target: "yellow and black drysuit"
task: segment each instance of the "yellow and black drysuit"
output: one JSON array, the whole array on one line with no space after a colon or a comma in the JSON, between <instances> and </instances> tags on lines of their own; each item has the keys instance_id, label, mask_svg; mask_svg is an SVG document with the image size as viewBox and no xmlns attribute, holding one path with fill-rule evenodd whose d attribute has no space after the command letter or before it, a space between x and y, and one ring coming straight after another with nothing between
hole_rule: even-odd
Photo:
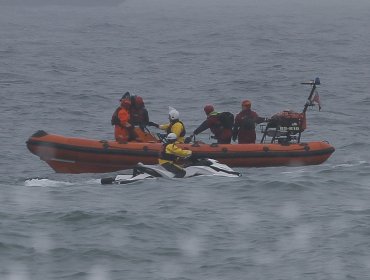
<instances>
[{"instance_id":1,"label":"yellow and black drysuit","mask_svg":"<svg viewBox=\"0 0 370 280\"><path fill-rule=\"evenodd\" d=\"M171 133L175 133L177 137L177 139L176 143L184 143L185 138L184 137L186 133L185 127L183 123L184 122L182 122L178 120L174 120L167 124L163 124L158 126L160 129L166 131L167 134Z\"/></svg>"},{"instance_id":2,"label":"yellow and black drysuit","mask_svg":"<svg viewBox=\"0 0 370 280\"><path fill-rule=\"evenodd\" d=\"M162 146L162 149L159 155L159 159L158 160L159 164L163 167L168 171L174 173L176 178L181 178L185 176L186 172L182 167L176 164L174 162L180 158L186 158L192 155L192 151L188 150L184 150L178 147L177 147L175 143L167 143Z\"/></svg>"}]
</instances>

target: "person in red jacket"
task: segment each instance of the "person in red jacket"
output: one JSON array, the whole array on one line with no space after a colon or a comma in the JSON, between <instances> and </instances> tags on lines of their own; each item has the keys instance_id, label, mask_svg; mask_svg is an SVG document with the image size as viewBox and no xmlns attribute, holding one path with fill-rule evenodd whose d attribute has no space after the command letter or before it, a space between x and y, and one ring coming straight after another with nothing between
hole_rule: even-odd
<instances>
[{"instance_id":1,"label":"person in red jacket","mask_svg":"<svg viewBox=\"0 0 370 280\"><path fill-rule=\"evenodd\" d=\"M112 117L112 124L114 124L115 130L114 128L114 133L116 141L121 143L133 140L135 138L133 130L133 127L130 122L130 111L131 103L130 99L125 98L121 98L121 105L115 112Z\"/></svg>"},{"instance_id":2,"label":"person in red jacket","mask_svg":"<svg viewBox=\"0 0 370 280\"><path fill-rule=\"evenodd\" d=\"M268 120L265 118L259 117L257 113L251 110L251 102L248 100L244 100L242 103L242 111L236 115L233 130L233 142L237 139L239 144L244 144L255 143L256 137L255 125L264 122Z\"/></svg>"},{"instance_id":3,"label":"person in red jacket","mask_svg":"<svg viewBox=\"0 0 370 280\"><path fill-rule=\"evenodd\" d=\"M207 116L207 119L195 130L194 131L192 135L190 135L188 139L190 139L196 135L206 130L206 129L210 129L213 134L214 134L214 138L216 139L218 144L230 144L232 135L232 130L229 128L224 127L221 122L219 117L219 113L215 111L213 105L207 105L204 107L204 111Z\"/></svg>"},{"instance_id":4,"label":"person in red jacket","mask_svg":"<svg viewBox=\"0 0 370 280\"><path fill-rule=\"evenodd\" d=\"M132 98L134 102L131 106L131 110L130 114L131 120L131 125L140 127L140 129L144 131L144 129L149 123L149 117L147 109L145 107L143 99L141 96L134 96Z\"/></svg>"}]
</instances>

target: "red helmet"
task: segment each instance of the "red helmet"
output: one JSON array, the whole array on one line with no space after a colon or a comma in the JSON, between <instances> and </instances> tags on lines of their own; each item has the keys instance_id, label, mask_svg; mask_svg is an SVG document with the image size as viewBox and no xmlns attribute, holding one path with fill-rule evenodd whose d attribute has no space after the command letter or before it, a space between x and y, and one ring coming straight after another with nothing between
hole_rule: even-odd
<instances>
[{"instance_id":1,"label":"red helmet","mask_svg":"<svg viewBox=\"0 0 370 280\"><path fill-rule=\"evenodd\" d=\"M244 106L250 109L251 107L251 101L249 100L246 100L242 101L242 106Z\"/></svg>"},{"instance_id":2,"label":"red helmet","mask_svg":"<svg viewBox=\"0 0 370 280\"><path fill-rule=\"evenodd\" d=\"M214 109L213 105L207 105L204 107L204 111L207 115L214 111Z\"/></svg>"},{"instance_id":3,"label":"red helmet","mask_svg":"<svg viewBox=\"0 0 370 280\"><path fill-rule=\"evenodd\" d=\"M141 106L145 105L144 104L143 98L140 96L136 96L135 99L135 104Z\"/></svg>"}]
</instances>

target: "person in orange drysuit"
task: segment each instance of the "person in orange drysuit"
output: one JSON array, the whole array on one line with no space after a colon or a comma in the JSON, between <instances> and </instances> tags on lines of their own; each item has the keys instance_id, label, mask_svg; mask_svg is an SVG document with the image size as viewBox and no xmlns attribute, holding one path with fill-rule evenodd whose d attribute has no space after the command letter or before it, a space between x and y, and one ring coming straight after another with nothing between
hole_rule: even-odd
<instances>
[{"instance_id":1,"label":"person in orange drysuit","mask_svg":"<svg viewBox=\"0 0 370 280\"><path fill-rule=\"evenodd\" d=\"M130 123L130 110L131 102L129 99L125 98L121 100L121 105L115 112L112 118L112 125L113 123L115 127L114 129L114 133L116 141L121 143L130 141L134 139L134 134L133 127Z\"/></svg>"}]
</instances>

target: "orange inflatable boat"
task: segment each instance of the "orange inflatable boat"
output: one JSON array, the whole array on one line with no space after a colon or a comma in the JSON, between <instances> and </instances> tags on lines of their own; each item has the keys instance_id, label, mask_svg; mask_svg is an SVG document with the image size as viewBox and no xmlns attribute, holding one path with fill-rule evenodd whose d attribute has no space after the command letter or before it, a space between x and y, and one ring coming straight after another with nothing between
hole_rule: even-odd
<instances>
[{"instance_id":1,"label":"orange inflatable boat","mask_svg":"<svg viewBox=\"0 0 370 280\"><path fill-rule=\"evenodd\" d=\"M327 160L334 151L334 147L326 142L318 141L301 143L301 134L306 128L306 112L309 106L314 106L316 86L320 84L320 78L302 84L312 85L311 91L302 113L298 113L291 111L284 111L272 116L262 130L263 134L260 144L206 144L198 142L191 144L183 144L179 146L193 151L193 156L197 158L212 158L231 167L254 167L312 165L320 164ZM65 173L96 173L111 172L134 167L139 162L146 164L156 164L161 145L159 140L149 133L145 133L137 128L136 132L141 142L119 143L115 141L85 139L81 138L73 138L50 134L41 130L32 135L27 142L27 146L30 151L51 166L56 172Z\"/></svg>"},{"instance_id":2,"label":"orange inflatable boat","mask_svg":"<svg viewBox=\"0 0 370 280\"><path fill-rule=\"evenodd\" d=\"M162 144L155 141L151 141L150 135L147 135L147 142L131 142L120 144L115 141L97 140L66 137L53 134L49 134L41 130L32 135L26 143L29 150L53 168L57 173L100 173L111 172L131 168L139 162L146 164L156 164L159 152ZM186 144L179 145L180 147L189 149L193 151L193 155L198 158L212 158L217 160L232 167L250 167L287 166L310 165L320 164L328 159L335 149L326 142L318 142L298 143L287 143L281 144L277 143L243 144L206 144L202 143Z\"/></svg>"}]
</instances>

